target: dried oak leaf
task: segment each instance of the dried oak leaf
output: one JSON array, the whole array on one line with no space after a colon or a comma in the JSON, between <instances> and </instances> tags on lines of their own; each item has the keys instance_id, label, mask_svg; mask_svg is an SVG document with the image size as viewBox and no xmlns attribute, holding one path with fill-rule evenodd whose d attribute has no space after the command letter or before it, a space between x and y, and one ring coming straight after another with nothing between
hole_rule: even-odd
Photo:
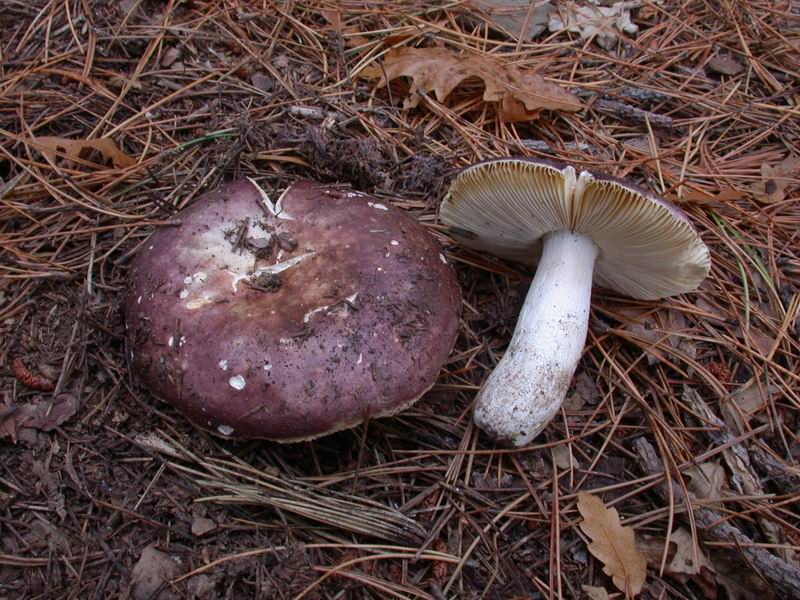
<instances>
[{"instance_id":1,"label":"dried oak leaf","mask_svg":"<svg viewBox=\"0 0 800 600\"><path fill-rule=\"evenodd\" d=\"M61 137L45 136L32 139L35 145L46 159L52 162L56 162L56 154L61 151L69 160L79 160L82 152L92 150L99 151L105 161L111 160L115 168L126 168L136 164L135 159L122 152L115 141L110 138L103 138L84 140L73 140Z\"/></svg>"},{"instance_id":2,"label":"dried oak leaf","mask_svg":"<svg viewBox=\"0 0 800 600\"><path fill-rule=\"evenodd\" d=\"M442 103L460 83L469 78L479 78L485 83L484 101L497 104L498 115L506 122L528 121L537 119L541 109L575 111L582 109L582 103L573 95L555 84L547 82L544 78L492 57L475 54L457 54L445 48L401 48L388 51L382 65L371 65L361 71L361 75L369 78L380 79L378 86L383 87L394 78L406 76L413 80L403 108L412 108L418 105L420 92L434 91L437 100Z\"/></svg>"},{"instance_id":3,"label":"dried oak leaf","mask_svg":"<svg viewBox=\"0 0 800 600\"><path fill-rule=\"evenodd\" d=\"M355 26L344 27L342 21L342 13L340 8L330 8L320 10L320 13L329 24L321 29L332 31L343 38L345 46L350 47L354 47L369 43L369 39L361 35L359 27Z\"/></svg>"},{"instance_id":4,"label":"dried oak leaf","mask_svg":"<svg viewBox=\"0 0 800 600\"><path fill-rule=\"evenodd\" d=\"M588 546L589 552L604 564L603 572L610 576L617 588L625 593L627 597L634 597L640 593L645 582L647 562L645 557L636 547L634 529L622 526L617 511L612 508L606 508L600 498L592 494L581 492L578 496L578 509L583 518L579 528L593 541Z\"/></svg>"},{"instance_id":5,"label":"dried oak leaf","mask_svg":"<svg viewBox=\"0 0 800 600\"><path fill-rule=\"evenodd\" d=\"M670 544L667 555L667 561L664 566L664 573L683 583L691 580L701 589L705 597L711 599L717 597L717 589L716 572L707 555L702 548L698 548L696 558L694 551L695 544L690 531L683 527L678 527L670 537ZM665 542L665 538L658 538L645 536L637 540L637 547L644 555L651 566L658 569L662 563Z\"/></svg>"},{"instance_id":6,"label":"dried oak leaf","mask_svg":"<svg viewBox=\"0 0 800 600\"><path fill-rule=\"evenodd\" d=\"M596 6L571 2L560 2L554 11L550 12L549 29L553 34L565 30L580 34L581 38L585 40L593 38L600 46L607 50L611 49L617 41L620 32L630 35L635 35L638 31L638 26L631 21L630 12L631 6L625 2L616 2L609 6Z\"/></svg>"},{"instance_id":7,"label":"dried oak leaf","mask_svg":"<svg viewBox=\"0 0 800 600\"><path fill-rule=\"evenodd\" d=\"M473 0L471 5L487 18L490 28L503 33L509 33L514 39L521 38L530 41L544 31L547 27L550 12L553 8L551 1L537 2L532 6L530 0Z\"/></svg>"},{"instance_id":8,"label":"dried oak leaf","mask_svg":"<svg viewBox=\"0 0 800 600\"><path fill-rule=\"evenodd\" d=\"M755 196L764 203L773 203L783 201L786 195L786 190L790 185L799 183L797 179L793 177L793 174L800 169L800 156L793 155L788 156L781 162L774 166L763 163L761 169L762 180L753 184L752 189Z\"/></svg>"}]
</instances>

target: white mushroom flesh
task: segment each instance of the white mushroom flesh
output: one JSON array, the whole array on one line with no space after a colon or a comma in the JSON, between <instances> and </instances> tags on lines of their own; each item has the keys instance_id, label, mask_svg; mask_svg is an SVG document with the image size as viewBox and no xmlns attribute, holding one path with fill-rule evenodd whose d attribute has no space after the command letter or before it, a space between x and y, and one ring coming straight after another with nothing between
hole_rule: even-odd
<instances>
[{"instance_id":1,"label":"white mushroom flesh","mask_svg":"<svg viewBox=\"0 0 800 600\"><path fill-rule=\"evenodd\" d=\"M469 167L455 179L441 209L441 218L463 245L525 262L536 262L540 252L542 256L510 346L477 398L475 422L496 439L519 447L531 441L558 411L577 365L586 338L592 281L639 299L655 299L692 290L706 277L710 266L708 250L683 214L664 200L625 182L549 162L502 159Z\"/></svg>"},{"instance_id":2,"label":"white mushroom flesh","mask_svg":"<svg viewBox=\"0 0 800 600\"><path fill-rule=\"evenodd\" d=\"M543 429L559 409L579 360L587 332L594 261L597 255L597 248L589 238L564 230L545 235L542 258L520 314L513 338L505 354L484 385L478 397L474 417L476 424L496 439L517 446L526 445Z\"/></svg>"}]
</instances>

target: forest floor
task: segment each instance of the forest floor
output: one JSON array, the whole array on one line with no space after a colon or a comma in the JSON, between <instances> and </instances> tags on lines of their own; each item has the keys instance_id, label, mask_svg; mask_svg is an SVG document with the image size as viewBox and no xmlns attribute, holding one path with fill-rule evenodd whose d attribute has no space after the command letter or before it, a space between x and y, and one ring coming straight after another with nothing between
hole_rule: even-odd
<instances>
[{"instance_id":1,"label":"forest floor","mask_svg":"<svg viewBox=\"0 0 800 600\"><path fill-rule=\"evenodd\" d=\"M545 598L603 598L620 593L619 569L592 555L577 506L578 493L589 492L617 511L649 564L639 598L787 598L800 583L800 208L795 153L800 142L800 12L790 1L675 0L628 2L635 31L617 13L595 21L595 35L573 2L559 2L562 19L576 24L548 31L546 9L510 14L490 2L298 2L213 0L5 0L0 21L0 598ZM208 190L248 175L272 194L299 178L346 183L411 212L443 245L463 287L463 314L458 342L434 389L403 414L305 443L232 442L209 437L143 388L129 368L121 307L130 260L149 234ZM712 272L696 292L654 302L635 301L602 289L594 290L587 343L564 408L532 445L519 449L498 448L470 422L474 395L503 354L533 272L531 268L460 248L436 216L451 175L477 160L510 155L547 157L631 179L682 206L711 250ZM530 105L515 119L482 91L506 77L509 65L573 94L574 107L538 110ZM414 91L404 76L383 87L376 78L393 47L427 49L413 69L431 77ZM438 48L462 54L462 65L479 73L440 97L432 89L448 83ZM546 29L521 36L524 24ZM632 548L618 547L621 562Z\"/></svg>"}]
</instances>

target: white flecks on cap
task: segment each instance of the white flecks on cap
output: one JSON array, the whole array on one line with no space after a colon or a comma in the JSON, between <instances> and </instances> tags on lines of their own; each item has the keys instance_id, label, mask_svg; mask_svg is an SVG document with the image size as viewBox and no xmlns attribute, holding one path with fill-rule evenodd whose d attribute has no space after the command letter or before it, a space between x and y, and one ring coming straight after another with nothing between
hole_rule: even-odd
<instances>
[{"instance_id":1,"label":"white flecks on cap","mask_svg":"<svg viewBox=\"0 0 800 600\"><path fill-rule=\"evenodd\" d=\"M168 340L168 346L171 347L173 346L174 342L174 337L172 336L170 336Z\"/></svg>"},{"instance_id":2,"label":"white flecks on cap","mask_svg":"<svg viewBox=\"0 0 800 600\"><path fill-rule=\"evenodd\" d=\"M359 353L358 359L356 364L362 364L363 360L363 353Z\"/></svg>"},{"instance_id":3,"label":"white flecks on cap","mask_svg":"<svg viewBox=\"0 0 800 600\"><path fill-rule=\"evenodd\" d=\"M266 371L270 371L272 369L272 365L268 363L267 363L263 365L262 369Z\"/></svg>"},{"instance_id":4,"label":"white flecks on cap","mask_svg":"<svg viewBox=\"0 0 800 600\"><path fill-rule=\"evenodd\" d=\"M179 340L179 346L183 346L185 344L187 340L186 336L181 336Z\"/></svg>"},{"instance_id":5,"label":"white flecks on cap","mask_svg":"<svg viewBox=\"0 0 800 600\"><path fill-rule=\"evenodd\" d=\"M329 307L329 305L324 305L311 310L303 315L303 323L308 323L313 315L319 312L326 311Z\"/></svg>"},{"instance_id":6,"label":"white flecks on cap","mask_svg":"<svg viewBox=\"0 0 800 600\"><path fill-rule=\"evenodd\" d=\"M183 283L187 285L191 284L192 282L192 277L190 276L186 276L184 279Z\"/></svg>"},{"instance_id":7,"label":"white flecks on cap","mask_svg":"<svg viewBox=\"0 0 800 600\"><path fill-rule=\"evenodd\" d=\"M190 310L195 310L213 302L213 300L211 296L204 292L202 296L193 298L185 303L186 308Z\"/></svg>"},{"instance_id":8,"label":"white flecks on cap","mask_svg":"<svg viewBox=\"0 0 800 600\"><path fill-rule=\"evenodd\" d=\"M180 299L186 299L188 296L189 295L189 291L186 289L182 289L179 295Z\"/></svg>"},{"instance_id":9,"label":"white flecks on cap","mask_svg":"<svg viewBox=\"0 0 800 600\"><path fill-rule=\"evenodd\" d=\"M241 390L245 388L246 384L245 378L241 375L235 375L229 378L229 382L230 386L237 390Z\"/></svg>"},{"instance_id":10,"label":"white flecks on cap","mask_svg":"<svg viewBox=\"0 0 800 600\"><path fill-rule=\"evenodd\" d=\"M387 206L383 204L379 203L367 202L368 206L369 206L376 209L389 211L387 210L389 210Z\"/></svg>"},{"instance_id":11,"label":"white flecks on cap","mask_svg":"<svg viewBox=\"0 0 800 600\"><path fill-rule=\"evenodd\" d=\"M303 318L303 323L308 323L315 313L316 314L334 308L346 308L350 304L354 303L359 293L355 293L339 301L333 305L324 305L307 312ZM344 304L344 306L340 305Z\"/></svg>"},{"instance_id":12,"label":"white flecks on cap","mask_svg":"<svg viewBox=\"0 0 800 600\"><path fill-rule=\"evenodd\" d=\"M262 203L271 215L284 220L294 220L287 212L282 209L282 201L288 189L280 196L277 202L273 204L267 193L250 177L245 177L257 190L261 196Z\"/></svg>"},{"instance_id":13,"label":"white flecks on cap","mask_svg":"<svg viewBox=\"0 0 800 600\"><path fill-rule=\"evenodd\" d=\"M234 428L228 425L222 424L220 424L217 428L218 433L225 436L229 436L234 433Z\"/></svg>"},{"instance_id":14,"label":"white flecks on cap","mask_svg":"<svg viewBox=\"0 0 800 600\"><path fill-rule=\"evenodd\" d=\"M226 359L221 359L218 363L219 368L223 370L227 370L228 368L228 360Z\"/></svg>"},{"instance_id":15,"label":"white flecks on cap","mask_svg":"<svg viewBox=\"0 0 800 600\"><path fill-rule=\"evenodd\" d=\"M197 271L192 277L194 281L200 283L204 283L207 279L207 275L206 273L202 271Z\"/></svg>"},{"instance_id":16,"label":"white flecks on cap","mask_svg":"<svg viewBox=\"0 0 800 600\"><path fill-rule=\"evenodd\" d=\"M398 246L400 243L396 240L391 240L390 244L393 246Z\"/></svg>"},{"instance_id":17,"label":"white flecks on cap","mask_svg":"<svg viewBox=\"0 0 800 600\"><path fill-rule=\"evenodd\" d=\"M243 280L249 280L264 274L278 274L299 263L309 257L313 256L316 252L309 252L279 263L257 269L251 273L235 273L228 271L232 278L232 285L234 292L238 292L238 283Z\"/></svg>"}]
</instances>

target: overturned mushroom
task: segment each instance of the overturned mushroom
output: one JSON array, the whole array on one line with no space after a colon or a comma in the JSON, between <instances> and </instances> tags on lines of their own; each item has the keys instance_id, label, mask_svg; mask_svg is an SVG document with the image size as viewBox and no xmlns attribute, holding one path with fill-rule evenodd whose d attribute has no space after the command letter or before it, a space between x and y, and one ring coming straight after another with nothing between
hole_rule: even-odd
<instances>
[{"instance_id":1,"label":"overturned mushroom","mask_svg":"<svg viewBox=\"0 0 800 600\"><path fill-rule=\"evenodd\" d=\"M295 441L309 439L399 411L415 402L434 382L456 339L460 306L459 286L437 243L412 217L387 203L347 188L297 182L275 203L253 182L241 181L208 194L180 213L181 226L158 231L146 242L134 261L126 310L133 365L147 386L198 425L220 436Z\"/></svg>"},{"instance_id":2,"label":"overturned mushroom","mask_svg":"<svg viewBox=\"0 0 800 600\"><path fill-rule=\"evenodd\" d=\"M524 304L509 348L478 394L474 418L477 424L496 440L521 447L533 439L559 410L581 354L587 332L592 282L638 299L656 299L693 290L706 276L711 265L707 249L685 215L670 203L635 185L610 176L584 171L578 175L573 167L550 161L512 158L484 162L465 169L455 178L441 208L441 218L465 246L489 251L503 257L531 262L539 259L536 274Z\"/></svg>"}]
</instances>

